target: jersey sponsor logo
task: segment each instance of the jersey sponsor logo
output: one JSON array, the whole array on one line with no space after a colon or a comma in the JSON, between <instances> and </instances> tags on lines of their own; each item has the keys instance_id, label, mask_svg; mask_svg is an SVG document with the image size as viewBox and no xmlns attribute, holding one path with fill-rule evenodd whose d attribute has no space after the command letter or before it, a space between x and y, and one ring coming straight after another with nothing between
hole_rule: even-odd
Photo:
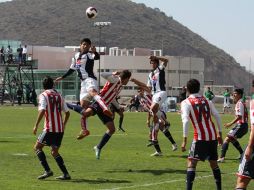
<instances>
[{"instance_id":1,"label":"jersey sponsor logo","mask_svg":"<svg viewBox=\"0 0 254 190\"><path fill-rule=\"evenodd\" d=\"M81 66L81 59L79 59L76 61L76 65L75 63L74 67L79 69Z\"/></svg>"}]
</instances>

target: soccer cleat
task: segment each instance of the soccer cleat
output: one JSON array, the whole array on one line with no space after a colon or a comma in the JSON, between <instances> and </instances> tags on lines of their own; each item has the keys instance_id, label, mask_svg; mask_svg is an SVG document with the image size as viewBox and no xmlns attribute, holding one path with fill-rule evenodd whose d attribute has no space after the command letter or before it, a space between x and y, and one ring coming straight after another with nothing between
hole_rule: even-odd
<instances>
[{"instance_id":1,"label":"soccer cleat","mask_svg":"<svg viewBox=\"0 0 254 190\"><path fill-rule=\"evenodd\" d=\"M89 135L90 135L90 132L87 130L81 130L79 135L77 136L77 140L80 140Z\"/></svg>"},{"instance_id":2,"label":"soccer cleat","mask_svg":"<svg viewBox=\"0 0 254 190\"><path fill-rule=\"evenodd\" d=\"M172 144L172 151L176 151L178 148L176 143L174 144Z\"/></svg>"},{"instance_id":3,"label":"soccer cleat","mask_svg":"<svg viewBox=\"0 0 254 190\"><path fill-rule=\"evenodd\" d=\"M113 113L110 111L106 109L104 111L103 109L103 114L111 118L113 118Z\"/></svg>"},{"instance_id":4,"label":"soccer cleat","mask_svg":"<svg viewBox=\"0 0 254 190\"><path fill-rule=\"evenodd\" d=\"M98 149L97 146L94 146L94 147L96 158L97 159L99 160L100 159L100 155L101 149Z\"/></svg>"},{"instance_id":5,"label":"soccer cleat","mask_svg":"<svg viewBox=\"0 0 254 190\"><path fill-rule=\"evenodd\" d=\"M54 179L63 180L70 180L71 178L69 174L64 174L64 175L57 177Z\"/></svg>"},{"instance_id":6,"label":"soccer cleat","mask_svg":"<svg viewBox=\"0 0 254 190\"><path fill-rule=\"evenodd\" d=\"M119 127L118 130L119 131L125 132L125 130L123 128Z\"/></svg>"},{"instance_id":7,"label":"soccer cleat","mask_svg":"<svg viewBox=\"0 0 254 190\"><path fill-rule=\"evenodd\" d=\"M162 152L157 152L156 150L156 152L150 155L151 156L162 156Z\"/></svg>"},{"instance_id":8,"label":"soccer cleat","mask_svg":"<svg viewBox=\"0 0 254 190\"><path fill-rule=\"evenodd\" d=\"M225 158L223 157L221 158L220 158L216 161L219 163L223 163L225 160Z\"/></svg>"},{"instance_id":9,"label":"soccer cleat","mask_svg":"<svg viewBox=\"0 0 254 190\"><path fill-rule=\"evenodd\" d=\"M53 172L51 171L47 171L49 172L45 171L42 175L38 176L37 180L38 179L45 179L51 176L53 176Z\"/></svg>"}]
</instances>

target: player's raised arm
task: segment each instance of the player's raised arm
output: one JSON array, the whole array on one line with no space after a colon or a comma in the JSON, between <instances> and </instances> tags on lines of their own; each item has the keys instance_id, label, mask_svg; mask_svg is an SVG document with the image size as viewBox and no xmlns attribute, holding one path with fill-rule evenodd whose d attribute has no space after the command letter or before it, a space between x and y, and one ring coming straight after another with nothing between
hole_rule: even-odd
<instances>
[{"instance_id":1,"label":"player's raised arm","mask_svg":"<svg viewBox=\"0 0 254 190\"><path fill-rule=\"evenodd\" d=\"M144 83L134 78L131 78L130 81L134 83L145 91L149 93L151 93L151 88L149 87Z\"/></svg>"},{"instance_id":2,"label":"player's raised arm","mask_svg":"<svg viewBox=\"0 0 254 190\"><path fill-rule=\"evenodd\" d=\"M168 59L164 57L155 56L151 56L148 58L152 61L156 60L156 59L160 61L161 61L163 66L166 67L168 62Z\"/></svg>"}]
</instances>

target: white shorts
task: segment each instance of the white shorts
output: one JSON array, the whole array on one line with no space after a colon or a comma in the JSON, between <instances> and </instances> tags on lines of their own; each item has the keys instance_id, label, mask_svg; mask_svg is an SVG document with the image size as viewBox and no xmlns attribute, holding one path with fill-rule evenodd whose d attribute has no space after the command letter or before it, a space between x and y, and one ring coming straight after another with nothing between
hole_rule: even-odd
<instances>
[{"instance_id":1,"label":"white shorts","mask_svg":"<svg viewBox=\"0 0 254 190\"><path fill-rule=\"evenodd\" d=\"M158 106L161 107L161 105L165 102L167 98L167 94L166 91L161 91L156 93L155 93L152 98L152 102L160 105Z\"/></svg>"},{"instance_id":2,"label":"white shorts","mask_svg":"<svg viewBox=\"0 0 254 190\"><path fill-rule=\"evenodd\" d=\"M98 83L98 81L94 79L89 77L89 78L84 79L86 80L81 81L80 99L80 101L84 99L88 96L90 96L89 93L90 90L93 89L97 91L98 92L99 92Z\"/></svg>"}]
</instances>

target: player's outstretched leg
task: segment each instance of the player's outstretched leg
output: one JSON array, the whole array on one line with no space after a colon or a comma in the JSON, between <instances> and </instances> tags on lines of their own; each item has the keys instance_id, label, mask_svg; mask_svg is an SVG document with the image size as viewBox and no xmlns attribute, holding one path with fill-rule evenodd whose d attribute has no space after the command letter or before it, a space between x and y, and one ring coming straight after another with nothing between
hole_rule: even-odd
<instances>
[{"instance_id":1,"label":"player's outstretched leg","mask_svg":"<svg viewBox=\"0 0 254 190\"><path fill-rule=\"evenodd\" d=\"M109 110L103 99L100 97L102 96L96 95L95 94L94 99L99 105L102 109L104 114L108 116L109 117L113 117L113 113Z\"/></svg>"},{"instance_id":2,"label":"player's outstretched leg","mask_svg":"<svg viewBox=\"0 0 254 190\"><path fill-rule=\"evenodd\" d=\"M79 105L74 104L66 103L68 108L82 115L81 120L81 129L82 129L77 137L78 140L80 140L89 135L90 135L90 131L87 128L87 117L82 114L83 113L85 109Z\"/></svg>"}]
</instances>

